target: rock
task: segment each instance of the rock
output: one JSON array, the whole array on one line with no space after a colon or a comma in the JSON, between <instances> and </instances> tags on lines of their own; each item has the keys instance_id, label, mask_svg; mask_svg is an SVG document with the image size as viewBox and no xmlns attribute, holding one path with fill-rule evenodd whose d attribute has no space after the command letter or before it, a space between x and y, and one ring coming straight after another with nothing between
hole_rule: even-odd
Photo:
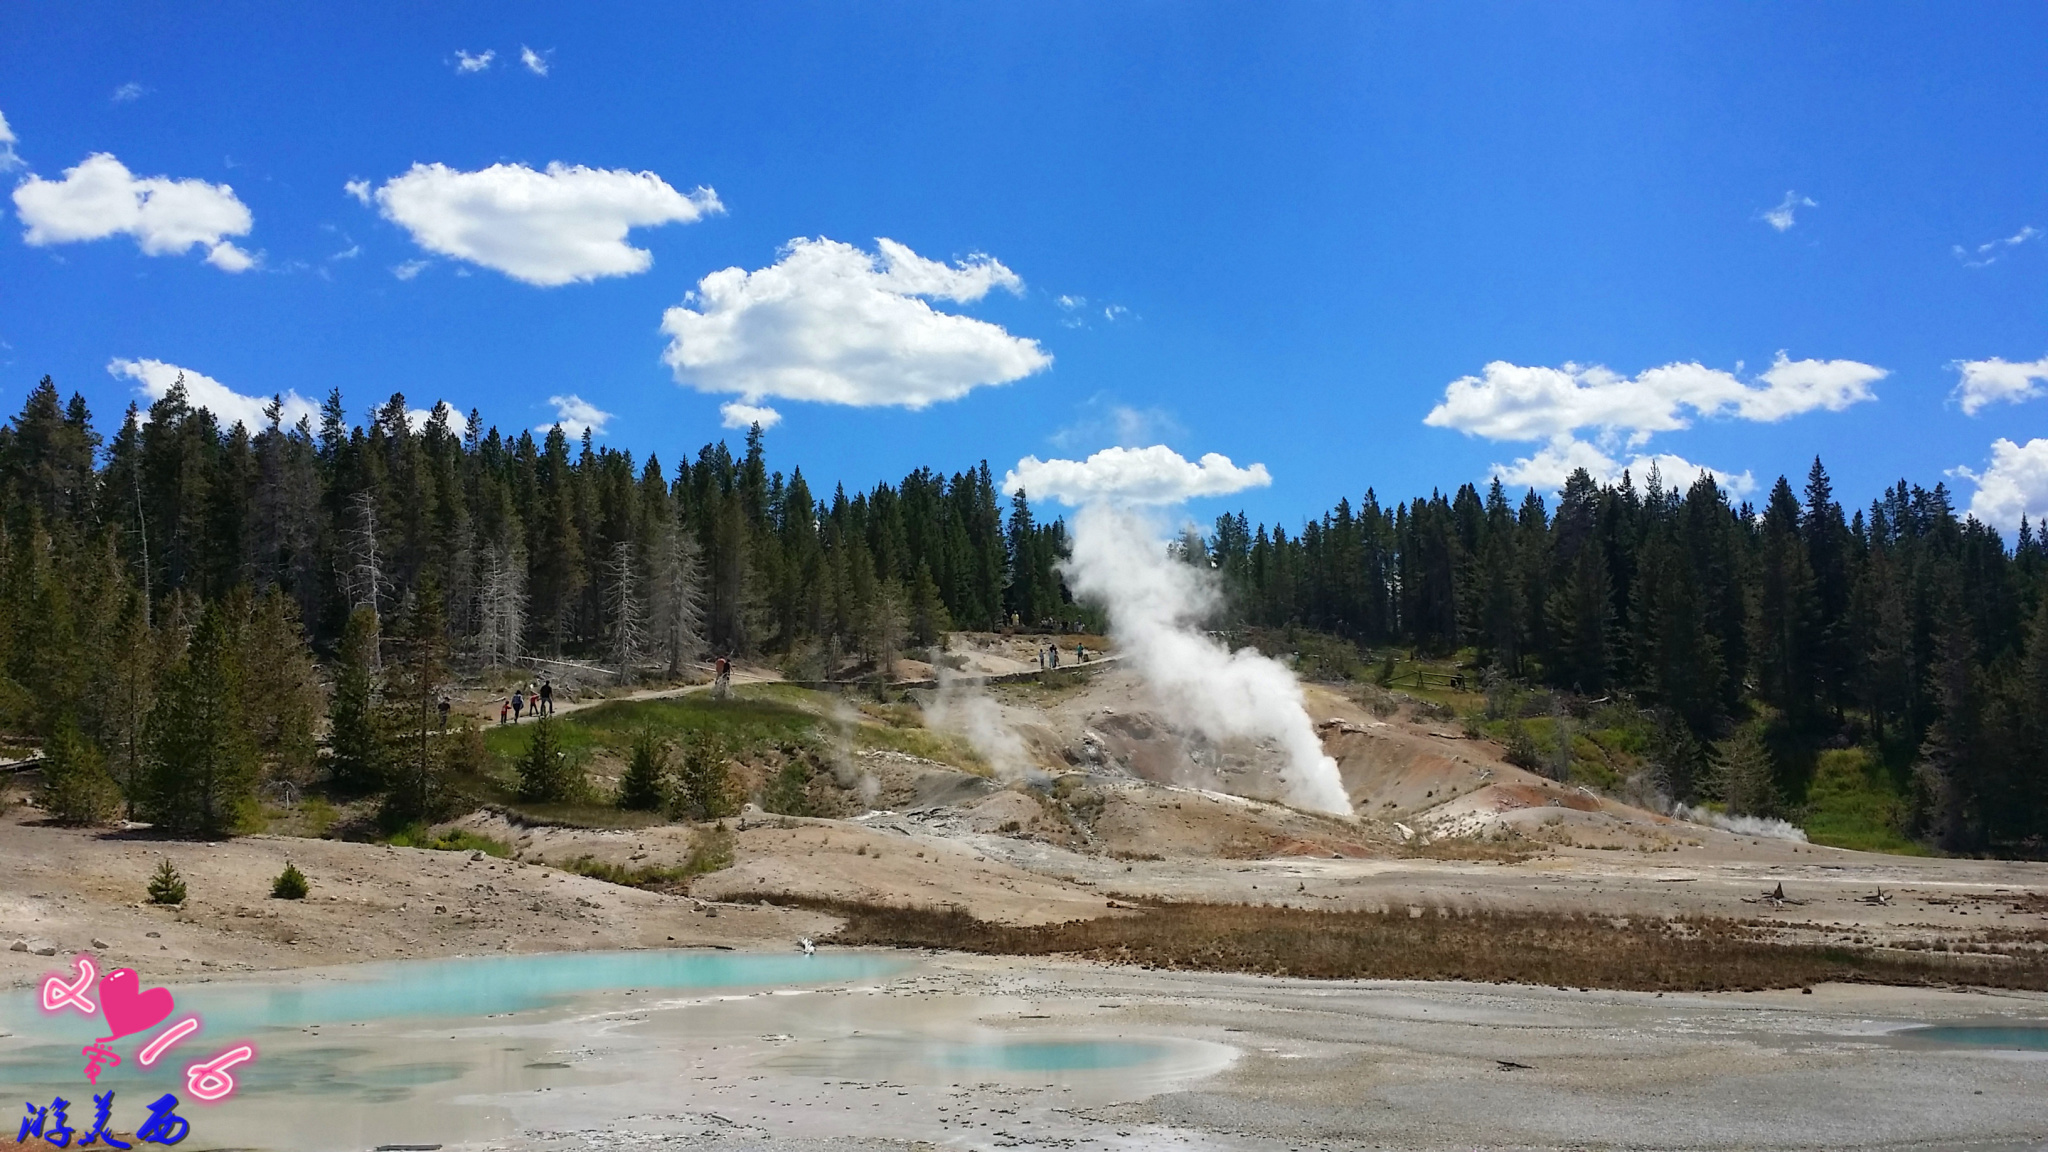
<instances>
[{"instance_id":1,"label":"rock","mask_svg":"<svg viewBox=\"0 0 2048 1152\"><path fill-rule=\"evenodd\" d=\"M479 862L485 860L485 853L481 851L474 851L470 858L470 862Z\"/></svg>"},{"instance_id":2,"label":"rock","mask_svg":"<svg viewBox=\"0 0 2048 1152\"><path fill-rule=\"evenodd\" d=\"M32 949L34 954L40 956L55 956L58 950L54 944L43 943L37 946Z\"/></svg>"},{"instance_id":3,"label":"rock","mask_svg":"<svg viewBox=\"0 0 2048 1152\"><path fill-rule=\"evenodd\" d=\"M161 933L153 930L146 933L147 938L160 938Z\"/></svg>"},{"instance_id":4,"label":"rock","mask_svg":"<svg viewBox=\"0 0 2048 1152\"><path fill-rule=\"evenodd\" d=\"M10 947L10 951L25 952L29 952L29 944L24 940L16 940Z\"/></svg>"},{"instance_id":5,"label":"rock","mask_svg":"<svg viewBox=\"0 0 2048 1152\"><path fill-rule=\"evenodd\" d=\"M103 950L112 947L109 943L100 938L94 937L90 942L92 947Z\"/></svg>"}]
</instances>

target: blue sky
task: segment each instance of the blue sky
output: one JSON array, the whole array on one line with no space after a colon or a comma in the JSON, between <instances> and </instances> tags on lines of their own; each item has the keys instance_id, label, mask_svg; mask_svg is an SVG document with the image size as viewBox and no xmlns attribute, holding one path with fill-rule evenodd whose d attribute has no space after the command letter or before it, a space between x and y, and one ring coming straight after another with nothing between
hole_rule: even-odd
<instances>
[{"instance_id":1,"label":"blue sky","mask_svg":"<svg viewBox=\"0 0 2048 1152\"><path fill-rule=\"evenodd\" d=\"M2048 298L2047 74L2037 66L2048 15L2039 5L633 4L158 5L18 3L0 9L0 105L18 162L0 178L0 403L11 410L44 373L87 395L104 425L167 364L253 397L340 389L358 415L398 390L420 407L441 398L504 428L546 425L571 396L610 444L674 459L721 435L724 405L774 411L773 461L861 486L918 467L1065 459L1034 487L1073 498L1120 485L1290 522L1371 487L1397 498L1502 472L1543 486L1564 462L1618 469L1650 456L1764 487L1821 454L1852 505L1899 477L1949 484L1995 523L2048 512Z\"/></svg>"}]
</instances>

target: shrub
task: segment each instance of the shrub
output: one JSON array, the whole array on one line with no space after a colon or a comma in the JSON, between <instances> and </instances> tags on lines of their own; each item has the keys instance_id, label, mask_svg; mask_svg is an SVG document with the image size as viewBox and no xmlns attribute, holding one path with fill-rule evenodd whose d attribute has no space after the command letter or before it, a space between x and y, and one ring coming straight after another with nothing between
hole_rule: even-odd
<instances>
[{"instance_id":1,"label":"shrub","mask_svg":"<svg viewBox=\"0 0 2048 1152\"><path fill-rule=\"evenodd\" d=\"M806 816L810 814L808 791L811 775L808 765L802 757L798 756L789 759L776 774L763 798L763 807L770 813L793 816Z\"/></svg>"},{"instance_id":2,"label":"shrub","mask_svg":"<svg viewBox=\"0 0 2048 1152\"><path fill-rule=\"evenodd\" d=\"M154 874L148 886L148 892L151 902L162 905L180 905L187 899L187 888L178 871L166 856L162 861L158 870Z\"/></svg>"},{"instance_id":3,"label":"shrub","mask_svg":"<svg viewBox=\"0 0 2048 1152\"><path fill-rule=\"evenodd\" d=\"M685 743L682 769L674 801L677 814L690 820L706 820L722 818L736 813L726 746L722 740L708 732L692 731Z\"/></svg>"},{"instance_id":4,"label":"shrub","mask_svg":"<svg viewBox=\"0 0 2048 1152\"><path fill-rule=\"evenodd\" d=\"M273 898L296 900L304 899L308 893L309 887L306 877L296 866L288 861L284 870L273 881L271 893Z\"/></svg>"}]
</instances>

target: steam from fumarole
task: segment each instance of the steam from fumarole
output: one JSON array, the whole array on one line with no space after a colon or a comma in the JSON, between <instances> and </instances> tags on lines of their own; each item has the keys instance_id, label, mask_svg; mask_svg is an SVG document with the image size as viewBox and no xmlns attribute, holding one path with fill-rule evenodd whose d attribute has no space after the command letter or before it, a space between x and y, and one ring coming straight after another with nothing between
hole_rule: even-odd
<instances>
[{"instance_id":1,"label":"steam from fumarole","mask_svg":"<svg viewBox=\"0 0 2048 1152\"><path fill-rule=\"evenodd\" d=\"M1199 622L1216 606L1218 594L1210 574L1174 560L1141 516L1118 506L1091 502L1074 517L1071 557L1062 567L1075 593L1104 603L1112 632L1127 663L1145 680L1167 718L1214 741L1248 739L1278 746L1286 760L1280 779L1282 800L1297 807L1344 815L1353 814L1334 760L1325 755L1306 711L1300 685L1289 668L1248 648L1233 653L1199 629Z\"/></svg>"}]
</instances>

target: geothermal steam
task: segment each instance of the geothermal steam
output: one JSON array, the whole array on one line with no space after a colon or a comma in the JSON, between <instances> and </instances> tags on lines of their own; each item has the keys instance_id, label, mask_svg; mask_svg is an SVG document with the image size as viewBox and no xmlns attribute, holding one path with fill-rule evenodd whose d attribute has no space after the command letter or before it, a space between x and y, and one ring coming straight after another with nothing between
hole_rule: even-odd
<instances>
[{"instance_id":1,"label":"geothermal steam","mask_svg":"<svg viewBox=\"0 0 2048 1152\"><path fill-rule=\"evenodd\" d=\"M1098 502L1086 504L1074 518L1071 556L1063 567L1074 594L1096 599L1105 606L1121 653L1152 689L1167 719L1217 742L1244 739L1276 746L1286 758L1279 782L1284 801L1297 807L1345 815L1353 814L1334 760L1325 755L1305 709L1300 685L1289 669L1249 648L1232 652L1200 631L1200 622L1217 607L1218 593L1208 572L1174 560L1144 518L1122 507Z\"/></svg>"}]
</instances>

